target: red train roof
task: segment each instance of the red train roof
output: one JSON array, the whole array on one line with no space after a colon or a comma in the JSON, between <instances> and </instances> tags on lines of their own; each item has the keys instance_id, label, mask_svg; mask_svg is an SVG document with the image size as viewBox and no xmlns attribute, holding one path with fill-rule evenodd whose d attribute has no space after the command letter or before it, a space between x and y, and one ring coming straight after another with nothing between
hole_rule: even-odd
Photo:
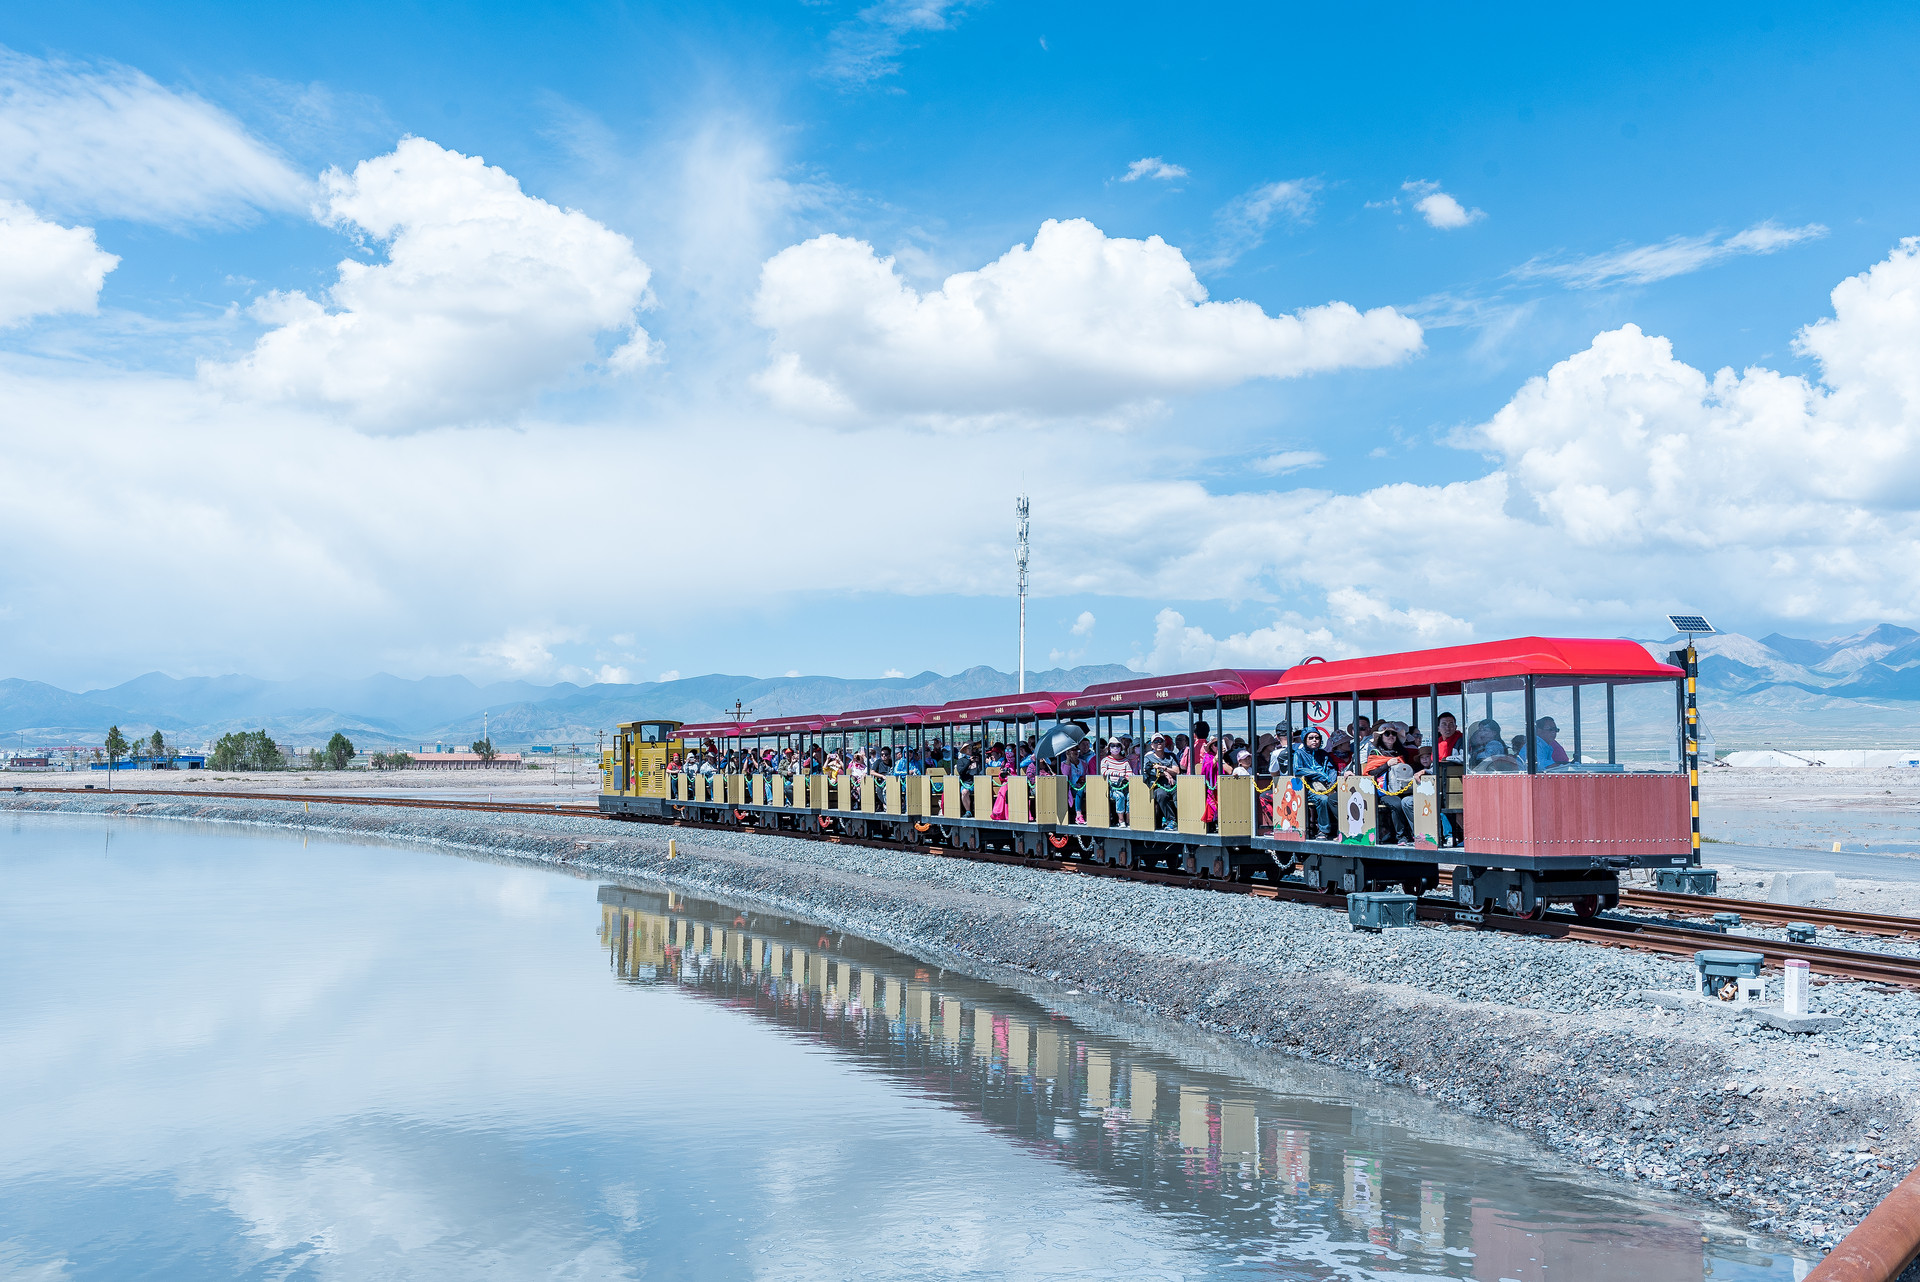
<instances>
[{"instance_id":1,"label":"red train roof","mask_svg":"<svg viewBox=\"0 0 1920 1282\"><path fill-rule=\"evenodd\" d=\"M749 737L814 732L824 727L829 719L825 714L813 714L793 717L763 719L741 724L741 733Z\"/></svg>"},{"instance_id":2,"label":"red train roof","mask_svg":"<svg viewBox=\"0 0 1920 1282\"><path fill-rule=\"evenodd\" d=\"M852 710L826 720L823 728L838 730L869 729L902 726L918 726L926 723L927 716L938 709L913 704L887 708Z\"/></svg>"},{"instance_id":3,"label":"red train roof","mask_svg":"<svg viewBox=\"0 0 1920 1282\"><path fill-rule=\"evenodd\" d=\"M737 737L741 732L741 723L728 721L712 723L693 723L681 725L676 736L683 739L699 739Z\"/></svg>"},{"instance_id":4,"label":"red train roof","mask_svg":"<svg viewBox=\"0 0 1920 1282\"><path fill-rule=\"evenodd\" d=\"M968 724L987 719L1021 719L1053 716L1060 701L1071 696L1050 692L1027 692L952 701L934 710L927 720L929 724Z\"/></svg>"},{"instance_id":5,"label":"red train roof","mask_svg":"<svg viewBox=\"0 0 1920 1282\"><path fill-rule=\"evenodd\" d=\"M1059 707L1062 716L1070 712L1084 714L1109 708L1118 709L1165 706L1184 703L1210 704L1215 700L1243 700L1252 696L1254 691L1284 676L1284 670L1218 670L1158 677L1149 676L1091 686L1081 693L1061 699Z\"/></svg>"},{"instance_id":6,"label":"red train roof","mask_svg":"<svg viewBox=\"0 0 1920 1282\"><path fill-rule=\"evenodd\" d=\"M1463 681L1528 675L1650 679L1683 677L1682 670L1655 660L1644 647L1630 640L1526 637L1507 640L1295 666L1278 680L1256 691L1256 698L1270 700L1324 696L1404 697L1424 694L1436 684L1442 693L1456 692Z\"/></svg>"}]
</instances>

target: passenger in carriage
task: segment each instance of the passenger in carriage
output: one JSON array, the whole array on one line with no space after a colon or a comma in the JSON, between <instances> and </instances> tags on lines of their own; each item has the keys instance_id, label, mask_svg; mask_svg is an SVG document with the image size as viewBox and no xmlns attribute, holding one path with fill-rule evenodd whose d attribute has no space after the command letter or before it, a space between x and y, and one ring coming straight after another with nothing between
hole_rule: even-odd
<instances>
[{"instance_id":1,"label":"passenger in carriage","mask_svg":"<svg viewBox=\"0 0 1920 1282\"><path fill-rule=\"evenodd\" d=\"M1440 713L1436 723L1437 735L1433 750L1436 761L1457 760L1462 750L1463 737L1458 728L1457 718L1450 712Z\"/></svg>"},{"instance_id":2,"label":"passenger in carriage","mask_svg":"<svg viewBox=\"0 0 1920 1282\"><path fill-rule=\"evenodd\" d=\"M1475 722L1470 726L1466 735L1467 768L1475 772L1510 772L1519 769L1519 764L1507 748L1500 723L1489 718Z\"/></svg>"},{"instance_id":3,"label":"passenger in carriage","mask_svg":"<svg viewBox=\"0 0 1920 1282\"><path fill-rule=\"evenodd\" d=\"M1571 758L1566 748L1559 743L1557 721L1551 716L1541 716L1535 722L1536 747L1539 751L1540 771L1556 766L1569 764Z\"/></svg>"},{"instance_id":4,"label":"passenger in carriage","mask_svg":"<svg viewBox=\"0 0 1920 1282\"><path fill-rule=\"evenodd\" d=\"M1158 733L1152 738L1150 750L1143 759L1143 776L1152 788L1156 827L1162 829L1175 828L1177 819L1177 777L1180 772L1179 761L1171 752L1167 736Z\"/></svg>"},{"instance_id":5,"label":"passenger in carriage","mask_svg":"<svg viewBox=\"0 0 1920 1282\"><path fill-rule=\"evenodd\" d=\"M1295 750L1291 773L1303 779L1306 803L1307 836L1328 839L1333 830L1334 801L1333 791L1337 784L1337 774L1332 758L1322 747L1321 730L1310 728L1305 732L1301 745Z\"/></svg>"},{"instance_id":6,"label":"passenger in carriage","mask_svg":"<svg viewBox=\"0 0 1920 1282\"><path fill-rule=\"evenodd\" d=\"M973 815L975 811L975 778L981 769L980 746L976 740L966 744L964 751L957 755L956 766L960 790L960 812L964 815Z\"/></svg>"},{"instance_id":7,"label":"passenger in carriage","mask_svg":"<svg viewBox=\"0 0 1920 1282\"><path fill-rule=\"evenodd\" d=\"M1082 745L1076 744L1068 749L1062 756L1060 773L1066 781L1070 822L1084 824L1086 820L1086 788L1087 766L1082 754Z\"/></svg>"},{"instance_id":8,"label":"passenger in carriage","mask_svg":"<svg viewBox=\"0 0 1920 1282\"><path fill-rule=\"evenodd\" d=\"M1376 813L1382 844L1410 843L1413 839L1411 784L1418 768L1407 760L1397 724L1388 722L1377 729L1373 737L1374 754L1365 761L1363 773L1375 780L1377 795Z\"/></svg>"},{"instance_id":9,"label":"passenger in carriage","mask_svg":"<svg viewBox=\"0 0 1920 1282\"><path fill-rule=\"evenodd\" d=\"M1132 770L1125 753L1125 744L1119 738L1108 741L1106 753L1101 759L1099 766L1099 774L1108 783L1115 825L1125 826L1129 813L1128 781Z\"/></svg>"}]
</instances>

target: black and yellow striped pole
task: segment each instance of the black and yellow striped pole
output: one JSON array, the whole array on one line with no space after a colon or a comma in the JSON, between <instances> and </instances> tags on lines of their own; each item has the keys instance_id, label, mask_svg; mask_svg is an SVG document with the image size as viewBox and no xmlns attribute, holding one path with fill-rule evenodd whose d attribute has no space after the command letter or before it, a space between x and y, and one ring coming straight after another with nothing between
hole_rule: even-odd
<instances>
[{"instance_id":1,"label":"black and yellow striped pole","mask_svg":"<svg viewBox=\"0 0 1920 1282\"><path fill-rule=\"evenodd\" d=\"M1685 706L1686 762L1689 786L1692 864L1698 866L1701 861L1701 834L1699 780L1697 687L1698 665L1697 653L1690 635L1685 653L1686 659L1685 671L1686 695Z\"/></svg>"}]
</instances>

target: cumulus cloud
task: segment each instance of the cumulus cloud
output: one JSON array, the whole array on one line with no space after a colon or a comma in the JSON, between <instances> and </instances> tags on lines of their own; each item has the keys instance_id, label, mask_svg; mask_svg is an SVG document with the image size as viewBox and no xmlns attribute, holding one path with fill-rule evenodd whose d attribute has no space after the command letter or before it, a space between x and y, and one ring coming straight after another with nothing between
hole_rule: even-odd
<instances>
[{"instance_id":1,"label":"cumulus cloud","mask_svg":"<svg viewBox=\"0 0 1920 1282\"><path fill-rule=\"evenodd\" d=\"M917 37L952 29L968 7L967 0L882 0L860 11L856 18L836 28L830 39L830 51L822 70L827 77L852 85L863 85L898 73L900 55L913 46Z\"/></svg>"},{"instance_id":2,"label":"cumulus cloud","mask_svg":"<svg viewBox=\"0 0 1920 1282\"><path fill-rule=\"evenodd\" d=\"M1031 246L1019 245L983 269L951 275L937 291L917 292L866 242L828 234L782 251L764 265L754 318L772 333L773 359L756 384L782 408L826 417L866 413L965 417L1009 413L1088 414L1176 394L1335 369L1390 365L1422 349L1419 324L1386 306L1363 312L1341 301L1270 317L1254 302L1211 302L1182 253L1156 236L1143 241L1108 237L1092 223L1078 219L1043 223Z\"/></svg>"},{"instance_id":3,"label":"cumulus cloud","mask_svg":"<svg viewBox=\"0 0 1920 1282\"><path fill-rule=\"evenodd\" d=\"M1726 237L1713 234L1692 237L1676 236L1655 245L1624 246L1610 252L1567 260L1536 258L1518 268L1514 274L1520 278L1553 280L1573 288L1592 289L1621 284L1642 285L1701 270L1739 256L1768 254L1827 235L1828 229L1819 223L1789 228L1767 221Z\"/></svg>"},{"instance_id":4,"label":"cumulus cloud","mask_svg":"<svg viewBox=\"0 0 1920 1282\"><path fill-rule=\"evenodd\" d=\"M628 240L579 211L562 209L530 196L503 170L420 138L408 138L387 155L323 175L323 222L386 247L384 263L343 260L323 302L296 290L273 293L256 304L253 313L272 328L237 362L203 364L200 375L210 385L239 396L325 407L370 430L398 431L498 417L521 408L538 392L595 358L598 336L612 332L620 343L605 362L614 373L630 373L658 359L656 346L634 318L648 303L649 270Z\"/></svg>"},{"instance_id":5,"label":"cumulus cloud","mask_svg":"<svg viewBox=\"0 0 1920 1282\"><path fill-rule=\"evenodd\" d=\"M1230 201L1215 213L1213 247L1200 265L1203 270L1216 270L1230 265L1263 243L1267 232L1278 219L1301 225L1310 221L1322 184L1316 179L1304 178L1261 184Z\"/></svg>"},{"instance_id":6,"label":"cumulus cloud","mask_svg":"<svg viewBox=\"0 0 1920 1282\"><path fill-rule=\"evenodd\" d=\"M312 185L229 114L194 95L165 88L140 71L112 63L90 65L37 59L0 48L0 192L37 206L84 216L170 224L245 222L257 209L294 210L305 206Z\"/></svg>"},{"instance_id":7,"label":"cumulus cloud","mask_svg":"<svg viewBox=\"0 0 1920 1282\"><path fill-rule=\"evenodd\" d=\"M1070 629L1071 635L1085 637L1091 635L1096 625L1096 618L1091 611L1082 611L1077 617Z\"/></svg>"},{"instance_id":8,"label":"cumulus cloud","mask_svg":"<svg viewBox=\"0 0 1920 1282\"><path fill-rule=\"evenodd\" d=\"M1409 181L1401 188L1412 200L1414 208L1431 227L1443 230L1455 230L1485 218L1484 210L1466 207L1453 196L1440 189L1439 184L1429 181Z\"/></svg>"},{"instance_id":9,"label":"cumulus cloud","mask_svg":"<svg viewBox=\"0 0 1920 1282\"><path fill-rule=\"evenodd\" d=\"M29 207L14 201L0 200L0 328L17 325L34 316L67 313L93 314L106 276L121 259L98 248L94 231L87 227L65 227L37 216Z\"/></svg>"},{"instance_id":10,"label":"cumulus cloud","mask_svg":"<svg viewBox=\"0 0 1920 1282\"><path fill-rule=\"evenodd\" d=\"M1163 158L1155 156L1142 158L1132 162L1119 181L1132 182L1143 179L1168 181L1188 176L1188 172L1184 167L1166 162Z\"/></svg>"}]
</instances>

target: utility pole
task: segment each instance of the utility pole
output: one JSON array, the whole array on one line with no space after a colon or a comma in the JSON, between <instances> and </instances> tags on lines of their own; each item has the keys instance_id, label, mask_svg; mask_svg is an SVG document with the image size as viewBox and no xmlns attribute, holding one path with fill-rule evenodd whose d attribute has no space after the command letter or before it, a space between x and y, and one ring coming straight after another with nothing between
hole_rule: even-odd
<instances>
[{"instance_id":1,"label":"utility pole","mask_svg":"<svg viewBox=\"0 0 1920 1282\"><path fill-rule=\"evenodd\" d=\"M1029 536L1029 499L1023 494L1016 499L1016 511L1018 518L1017 559L1017 585L1019 608L1018 692L1024 694L1026 672L1025 641L1026 601L1028 586Z\"/></svg>"}]
</instances>

